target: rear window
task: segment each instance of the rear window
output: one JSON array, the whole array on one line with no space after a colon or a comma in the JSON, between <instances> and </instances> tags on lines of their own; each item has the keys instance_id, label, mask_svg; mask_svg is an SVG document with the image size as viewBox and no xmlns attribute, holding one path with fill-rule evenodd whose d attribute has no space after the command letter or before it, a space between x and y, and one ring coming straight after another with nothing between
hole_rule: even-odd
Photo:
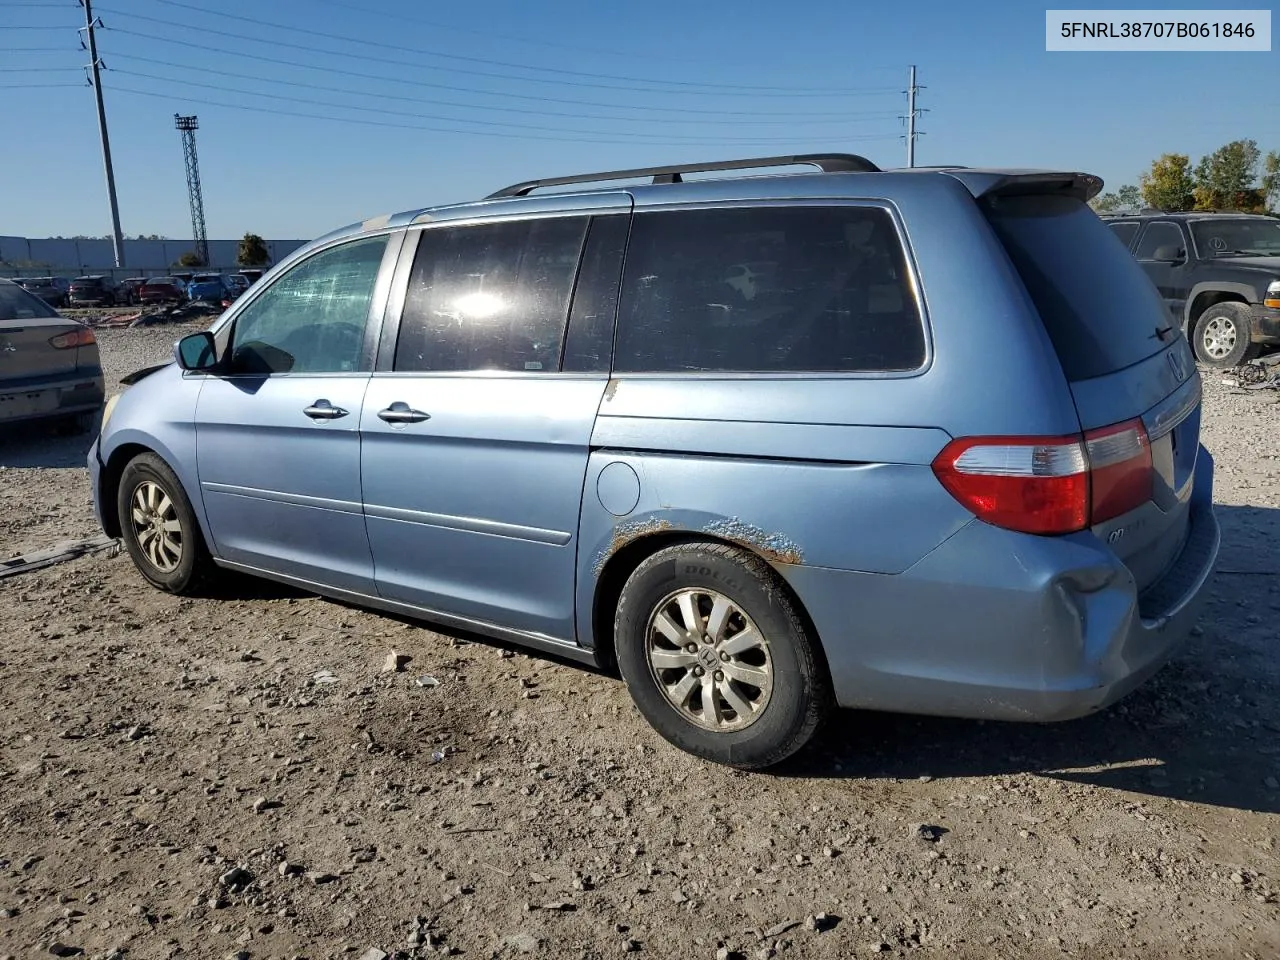
<instances>
[{"instance_id":1,"label":"rear window","mask_svg":"<svg viewBox=\"0 0 1280 960\"><path fill-rule=\"evenodd\" d=\"M57 312L51 308L42 300L28 292L20 286L0 283L0 321L8 321L58 316Z\"/></svg>"},{"instance_id":2,"label":"rear window","mask_svg":"<svg viewBox=\"0 0 1280 960\"><path fill-rule=\"evenodd\" d=\"M1055 196L995 196L983 200L984 212L1017 270L1045 326L1069 381L1076 381L1101 376L1134 365L1161 351L1167 344L1156 332L1172 326L1172 316L1149 279L1118 237L1079 199Z\"/></svg>"}]
</instances>

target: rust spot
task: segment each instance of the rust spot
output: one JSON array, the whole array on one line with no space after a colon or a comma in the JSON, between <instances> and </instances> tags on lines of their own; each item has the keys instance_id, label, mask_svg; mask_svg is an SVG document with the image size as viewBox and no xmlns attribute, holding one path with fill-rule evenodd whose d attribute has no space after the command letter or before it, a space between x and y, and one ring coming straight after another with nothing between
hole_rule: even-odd
<instances>
[{"instance_id":1,"label":"rust spot","mask_svg":"<svg viewBox=\"0 0 1280 960\"><path fill-rule=\"evenodd\" d=\"M769 561L781 563L796 564L803 564L803 552L796 543L780 533L770 533L756 526L742 522L735 517L723 520L716 521L703 528L704 532L738 544L756 552Z\"/></svg>"},{"instance_id":2,"label":"rust spot","mask_svg":"<svg viewBox=\"0 0 1280 960\"><path fill-rule=\"evenodd\" d=\"M604 401L611 401L615 395L620 382L612 378L608 382L604 394Z\"/></svg>"},{"instance_id":3,"label":"rust spot","mask_svg":"<svg viewBox=\"0 0 1280 960\"><path fill-rule=\"evenodd\" d=\"M647 519L626 522L615 525L609 546L598 555L593 566L593 574L598 578L609 558L628 545L643 537L672 529L672 524L669 520L653 517Z\"/></svg>"}]
</instances>

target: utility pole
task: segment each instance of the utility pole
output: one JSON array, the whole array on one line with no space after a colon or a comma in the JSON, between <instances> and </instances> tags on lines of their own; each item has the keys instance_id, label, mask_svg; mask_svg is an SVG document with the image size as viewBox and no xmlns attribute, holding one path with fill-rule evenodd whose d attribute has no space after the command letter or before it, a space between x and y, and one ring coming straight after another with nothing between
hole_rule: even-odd
<instances>
[{"instance_id":1,"label":"utility pole","mask_svg":"<svg viewBox=\"0 0 1280 960\"><path fill-rule=\"evenodd\" d=\"M95 95L104 166L112 220L115 267L120 268L124 266L124 249L110 149L108 131L100 75L101 62L97 53L95 29L102 23L93 16L91 6L92 0L80 0L85 12L85 25L83 29L87 34L88 50L91 57L90 67Z\"/></svg>"},{"instance_id":2,"label":"utility pole","mask_svg":"<svg viewBox=\"0 0 1280 960\"><path fill-rule=\"evenodd\" d=\"M175 126L181 133L195 248L195 252L202 266L209 266L208 244L196 147L195 132L198 128L198 116L182 116L175 114Z\"/></svg>"},{"instance_id":3,"label":"utility pole","mask_svg":"<svg viewBox=\"0 0 1280 960\"><path fill-rule=\"evenodd\" d=\"M907 133L906 137L907 149L907 164L909 168L915 166L915 143L919 134L916 127L916 123L920 114L927 111L917 108L916 103L916 96L918 91L923 88L916 84L916 68L914 64L909 67L909 86L906 92L908 112L906 117L907 123Z\"/></svg>"}]
</instances>

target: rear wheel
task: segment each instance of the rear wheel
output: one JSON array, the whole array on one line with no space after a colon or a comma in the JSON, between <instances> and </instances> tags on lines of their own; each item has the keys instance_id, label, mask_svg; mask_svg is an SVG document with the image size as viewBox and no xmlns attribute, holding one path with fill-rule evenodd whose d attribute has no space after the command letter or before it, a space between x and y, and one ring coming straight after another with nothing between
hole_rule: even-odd
<instances>
[{"instance_id":1,"label":"rear wheel","mask_svg":"<svg viewBox=\"0 0 1280 960\"><path fill-rule=\"evenodd\" d=\"M780 762L807 744L831 707L830 683L816 646L771 568L750 552L724 544L696 543L668 547L643 560L621 591L615 618L615 641L619 667L637 707L659 734L679 748L706 759L744 769L760 769Z\"/></svg>"},{"instance_id":2,"label":"rear wheel","mask_svg":"<svg viewBox=\"0 0 1280 960\"><path fill-rule=\"evenodd\" d=\"M130 556L140 573L155 586L170 593L191 594L213 570L213 564L189 501L176 475L161 458L149 452L137 456L125 466L117 491L117 507L123 541Z\"/></svg>"},{"instance_id":3,"label":"rear wheel","mask_svg":"<svg viewBox=\"0 0 1280 960\"><path fill-rule=\"evenodd\" d=\"M1222 302L1211 306L1200 314L1193 331L1193 345L1197 358L1206 365L1216 368L1227 368L1236 366L1257 355L1259 347L1251 342L1252 317L1247 305L1236 302Z\"/></svg>"}]
</instances>

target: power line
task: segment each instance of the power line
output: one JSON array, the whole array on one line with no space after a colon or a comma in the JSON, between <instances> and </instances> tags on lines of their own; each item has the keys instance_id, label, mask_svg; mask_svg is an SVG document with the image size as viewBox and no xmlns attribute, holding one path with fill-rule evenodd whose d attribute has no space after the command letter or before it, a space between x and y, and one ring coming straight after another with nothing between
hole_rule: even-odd
<instances>
[{"instance_id":1,"label":"power line","mask_svg":"<svg viewBox=\"0 0 1280 960\"><path fill-rule=\"evenodd\" d=\"M624 137L621 142L698 143L716 142L724 144L771 143L794 143L796 138L734 137L709 139L678 134L615 134L610 131L604 131L485 120L478 120L417 113L309 98L242 89L204 82L157 76L136 71L111 68L110 74L185 85L250 97L337 109L351 110L393 117L472 125L509 130L526 130L542 133ZM481 132L463 128L452 132L469 133Z\"/></svg>"},{"instance_id":2,"label":"power line","mask_svg":"<svg viewBox=\"0 0 1280 960\"><path fill-rule=\"evenodd\" d=\"M816 112L794 111L740 111L661 106L650 104L622 104L490 90L432 82L403 77L390 77L241 52L208 44L174 39L125 28L115 27L109 32L188 48L262 62L357 78L404 85L513 100L660 113L666 115L674 113L703 116L724 117L734 116L801 117L843 117L847 114L829 111ZM375 58L356 57L360 59L383 63ZM396 61L390 61L393 66L406 66Z\"/></svg>"},{"instance_id":3,"label":"power line","mask_svg":"<svg viewBox=\"0 0 1280 960\"><path fill-rule=\"evenodd\" d=\"M387 11L334 0L315 0L326 5L377 16L419 24L447 31L477 36L575 52L674 63L691 63L687 58L668 57L650 53L642 54L609 48L576 46L543 39L526 37L458 26L398 12Z\"/></svg>"},{"instance_id":4,"label":"power line","mask_svg":"<svg viewBox=\"0 0 1280 960\"><path fill-rule=\"evenodd\" d=\"M0 84L0 90L37 89L74 88L82 88L87 85L83 83L54 83L50 84Z\"/></svg>"},{"instance_id":5,"label":"power line","mask_svg":"<svg viewBox=\"0 0 1280 960\"><path fill-rule=\"evenodd\" d=\"M113 61L135 61L231 78L253 83L285 85L346 95L450 107L527 115L531 114L585 120L592 119L632 123L672 123L710 125L784 125L792 127L802 124L809 125L844 126L849 123L893 118L898 115L892 111L875 113L846 115L830 115L833 119L810 120L802 119L731 119L699 117L695 119L662 117L640 118L575 112L541 110L527 107L505 107L400 95L320 85L311 82L251 76L239 72L219 70L148 57L112 52ZM117 69L113 72L172 82L190 82L182 78L160 77ZM235 91L255 94L260 91Z\"/></svg>"},{"instance_id":6,"label":"power line","mask_svg":"<svg viewBox=\"0 0 1280 960\"><path fill-rule=\"evenodd\" d=\"M787 95L830 95L841 92L823 89L799 88L676 80L656 80L649 78L588 72L540 66L448 53L429 49L399 45L353 37L213 10L179 0L153 0L155 2L208 15L286 31L292 34L302 34L335 41L456 61L582 78L616 80L631 83L646 83L682 87L692 87L729 92L739 92L755 94L771 92ZM538 78L508 76L504 79L533 80Z\"/></svg>"},{"instance_id":7,"label":"power line","mask_svg":"<svg viewBox=\"0 0 1280 960\"><path fill-rule=\"evenodd\" d=\"M0 67L0 72L40 73L41 72L79 72L83 69L80 67Z\"/></svg>"},{"instance_id":8,"label":"power line","mask_svg":"<svg viewBox=\"0 0 1280 960\"><path fill-rule=\"evenodd\" d=\"M284 47L306 52L414 69L470 75L523 83L537 83L564 86L620 90L632 93L677 93L690 96L710 96L714 97L741 96L778 98L799 97L826 97L876 95L900 92L892 88L868 88L864 90L778 92L767 90L698 90L686 88L672 90L659 88L641 89L634 86L635 82L654 84L662 81L639 80L624 85L573 80L557 80L548 78L520 76L456 67L447 67L334 50L319 50L314 47L281 40L270 40L213 28L175 22L171 19L158 18L111 8L105 8L114 15L232 38L237 40L265 44L275 48ZM389 46L359 40L386 50ZM198 48L209 49L206 44L192 44ZM282 27L291 32L304 32L290 27ZM176 0L157 0L157 2L176 2ZM422 55L424 51L410 51ZM341 42L349 39L338 37Z\"/></svg>"},{"instance_id":9,"label":"power line","mask_svg":"<svg viewBox=\"0 0 1280 960\"><path fill-rule=\"evenodd\" d=\"M302 119L312 119L385 128L492 137L505 139L619 145L660 145L666 141L657 139L651 143L628 140L517 134L494 131L470 130L355 118L337 117L330 114L319 114L280 110L245 104L167 94L118 86L113 82L110 87L114 92L188 103ZM838 142L867 142L899 139L893 135L841 137ZM754 140L745 142L760 144L797 143L792 140ZM701 145L724 145L724 140L705 140ZM682 146L697 145L682 142Z\"/></svg>"}]
</instances>

